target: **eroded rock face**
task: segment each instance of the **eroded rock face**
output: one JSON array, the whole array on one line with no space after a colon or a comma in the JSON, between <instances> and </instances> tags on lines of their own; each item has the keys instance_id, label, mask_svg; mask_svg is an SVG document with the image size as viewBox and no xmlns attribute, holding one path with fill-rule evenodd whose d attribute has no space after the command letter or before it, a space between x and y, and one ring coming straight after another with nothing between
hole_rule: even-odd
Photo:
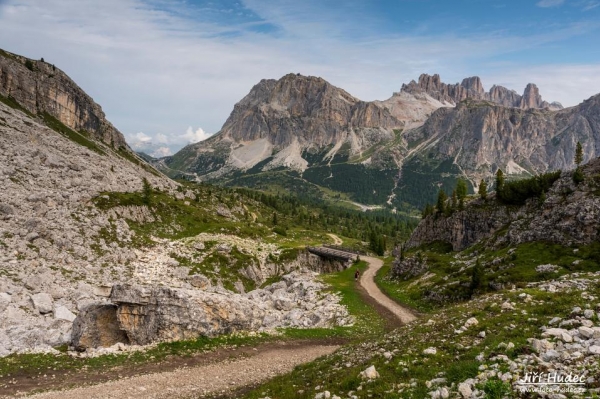
<instances>
[{"instance_id":1,"label":"eroded rock face","mask_svg":"<svg viewBox=\"0 0 600 399\"><path fill-rule=\"evenodd\" d=\"M47 113L75 131L87 131L97 139L114 148L128 148L123 136L111 123L107 121L101 107L67 76L64 72L52 65L45 62L28 59L24 57L0 51L0 95L13 98L22 106L33 114ZM26 65L30 66L30 70Z\"/></svg>"},{"instance_id":2,"label":"eroded rock face","mask_svg":"<svg viewBox=\"0 0 600 399\"><path fill-rule=\"evenodd\" d=\"M309 142L319 148L342 140L349 127L358 128L394 128L402 125L388 110L375 104L361 101L346 92L330 84L321 78L292 74L288 74L278 80L263 80L253 87L249 94L236 104L232 113L223 126L221 133L235 141L251 141L266 138L276 147L280 148L292 144L294 137L301 143Z\"/></svg>"},{"instance_id":3,"label":"eroded rock face","mask_svg":"<svg viewBox=\"0 0 600 399\"><path fill-rule=\"evenodd\" d=\"M89 348L104 347L108 347L118 343L130 343L127 334L120 327L117 316L117 306L113 304L100 303L91 305L82 310L74 321L71 338L73 347L79 351L83 351Z\"/></svg>"},{"instance_id":4,"label":"eroded rock face","mask_svg":"<svg viewBox=\"0 0 600 399\"><path fill-rule=\"evenodd\" d=\"M116 315L120 326L127 334L132 344L143 345L158 341L190 339L200 336L213 336L245 330L253 330L258 328L264 316L264 312L255 308L251 302L239 295L226 295L193 290L173 289L165 287L154 287L148 288L124 285L115 285L110 299L119 306Z\"/></svg>"}]
</instances>

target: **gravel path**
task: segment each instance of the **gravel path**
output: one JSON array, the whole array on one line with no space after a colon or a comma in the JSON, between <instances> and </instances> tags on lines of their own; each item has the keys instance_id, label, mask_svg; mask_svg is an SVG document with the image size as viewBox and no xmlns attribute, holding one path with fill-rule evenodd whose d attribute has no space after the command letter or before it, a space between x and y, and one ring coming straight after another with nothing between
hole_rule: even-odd
<instances>
[{"instance_id":1,"label":"gravel path","mask_svg":"<svg viewBox=\"0 0 600 399\"><path fill-rule=\"evenodd\" d=\"M388 297L379 289L374 280L374 278L377 272L383 265L383 261L377 258L369 257L361 257L361 259L369 263L368 269L364 272L360 278L360 283L369 295L399 318L404 323L408 323L416 319L416 316L409 310L401 306Z\"/></svg>"},{"instance_id":2,"label":"gravel path","mask_svg":"<svg viewBox=\"0 0 600 399\"><path fill-rule=\"evenodd\" d=\"M42 393L29 397L39 399L116 399L129 398L133 399L186 398L196 398L201 397L205 394L218 394L261 382L282 374L289 372L297 365L315 360L317 358L334 352L339 346L335 345L309 345L298 348L277 348L258 353L251 357L226 361L199 367L178 369L173 371L150 374L117 380L92 386L82 387L70 390Z\"/></svg>"}]
</instances>

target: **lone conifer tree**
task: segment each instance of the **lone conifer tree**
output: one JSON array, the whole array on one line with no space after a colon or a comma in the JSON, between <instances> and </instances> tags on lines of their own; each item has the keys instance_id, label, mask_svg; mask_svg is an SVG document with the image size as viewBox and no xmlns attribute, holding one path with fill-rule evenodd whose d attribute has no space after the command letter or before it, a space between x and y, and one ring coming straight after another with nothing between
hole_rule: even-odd
<instances>
[{"instance_id":1,"label":"lone conifer tree","mask_svg":"<svg viewBox=\"0 0 600 399\"><path fill-rule=\"evenodd\" d=\"M579 167L583 160L583 152L581 143L578 141L576 146L575 159L575 164Z\"/></svg>"},{"instance_id":2,"label":"lone conifer tree","mask_svg":"<svg viewBox=\"0 0 600 399\"><path fill-rule=\"evenodd\" d=\"M142 182L143 184L143 201L146 205L150 205L151 203L151 199L153 190L151 185L148 180L144 177Z\"/></svg>"},{"instance_id":3,"label":"lone conifer tree","mask_svg":"<svg viewBox=\"0 0 600 399\"><path fill-rule=\"evenodd\" d=\"M478 192L479 195L482 200L486 200L487 198L487 184L483 178L480 182Z\"/></svg>"},{"instance_id":4,"label":"lone conifer tree","mask_svg":"<svg viewBox=\"0 0 600 399\"><path fill-rule=\"evenodd\" d=\"M501 169L498 169L497 173L496 174L496 186L495 188L497 193L500 193L504 185L504 175Z\"/></svg>"},{"instance_id":5,"label":"lone conifer tree","mask_svg":"<svg viewBox=\"0 0 600 399\"><path fill-rule=\"evenodd\" d=\"M582 146L580 142L577 142L575 155L575 159L574 160L576 165L577 165L573 175L573 179L576 184L578 184L582 182L585 178L580 166L580 165L583 160L583 153Z\"/></svg>"},{"instance_id":6,"label":"lone conifer tree","mask_svg":"<svg viewBox=\"0 0 600 399\"><path fill-rule=\"evenodd\" d=\"M438 194L437 202L436 206L439 213L444 213L446 209L446 205L447 195L443 189L440 189L439 193Z\"/></svg>"}]
</instances>

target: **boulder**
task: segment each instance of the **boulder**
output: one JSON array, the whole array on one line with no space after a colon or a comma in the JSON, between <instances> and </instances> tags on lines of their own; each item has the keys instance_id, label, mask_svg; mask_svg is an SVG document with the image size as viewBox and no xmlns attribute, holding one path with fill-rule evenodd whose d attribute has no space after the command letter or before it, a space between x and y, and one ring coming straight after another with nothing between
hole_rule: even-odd
<instances>
[{"instance_id":1,"label":"boulder","mask_svg":"<svg viewBox=\"0 0 600 399\"><path fill-rule=\"evenodd\" d=\"M0 293L0 312L4 311L12 301L12 299L11 295L8 294L3 292L4 293Z\"/></svg>"},{"instance_id":2,"label":"boulder","mask_svg":"<svg viewBox=\"0 0 600 399\"><path fill-rule=\"evenodd\" d=\"M121 329L117 317L117 306L112 304L99 303L90 305L81 311L74 321L71 338L71 343L74 348L79 351L83 351L89 348L105 347L109 347L117 343L130 343L126 332Z\"/></svg>"},{"instance_id":3,"label":"boulder","mask_svg":"<svg viewBox=\"0 0 600 399\"><path fill-rule=\"evenodd\" d=\"M211 281L205 276L201 274L195 274L188 277L188 280L192 286L193 286L200 289L205 289L211 286Z\"/></svg>"},{"instance_id":4,"label":"boulder","mask_svg":"<svg viewBox=\"0 0 600 399\"><path fill-rule=\"evenodd\" d=\"M64 306L56 306L54 310L54 318L58 320L64 320L69 322L73 322L76 318L75 314L74 314Z\"/></svg>"},{"instance_id":5,"label":"boulder","mask_svg":"<svg viewBox=\"0 0 600 399\"><path fill-rule=\"evenodd\" d=\"M132 344L143 345L159 341L192 339L201 336L213 336L245 330L254 330L261 326L264 315L264 310L257 308L254 303L241 295L235 294L226 295L195 290L177 289L165 287L153 287L149 288L119 284L114 286L111 295L111 300L118 305L117 318L122 329L126 331Z\"/></svg>"},{"instance_id":6,"label":"boulder","mask_svg":"<svg viewBox=\"0 0 600 399\"><path fill-rule=\"evenodd\" d=\"M376 370L374 365L372 365L360 373L360 376L363 378L371 379L375 379L379 377L379 373Z\"/></svg>"},{"instance_id":7,"label":"boulder","mask_svg":"<svg viewBox=\"0 0 600 399\"><path fill-rule=\"evenodd\" d=\"M423 354L428 355L435 355L437 353L437 349L434 347L430 347L423 350Z\"/></svg>"},{"instance_id":8,"label":"boulder","mask_svg":"<svg viewBox=\"0 0 600 399\"><path fill-rule=\"evenodd\" d=\"M41 314L45 314L53 312L53 299L49 294L45 293L39 293L31 296L31 299L33 303L34 308Z\"/></svg>"}]
</instances>

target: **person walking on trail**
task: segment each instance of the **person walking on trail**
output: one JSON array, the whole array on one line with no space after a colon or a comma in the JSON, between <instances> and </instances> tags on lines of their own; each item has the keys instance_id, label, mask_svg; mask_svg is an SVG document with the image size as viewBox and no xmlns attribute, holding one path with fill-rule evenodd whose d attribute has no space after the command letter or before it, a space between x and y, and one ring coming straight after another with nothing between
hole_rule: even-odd
<instances>
[{"instance_id":1,"label":"person walking on trail","mask_svg":"<svg viewBox=\"0 0 600 399\"><path fill-rule=\"evenodd\" d=\"M355 279L355 281L358 281L359 277L360 277L360 273L359 269L357 269L354 275Z\"/></svg>"}]
</instances>

